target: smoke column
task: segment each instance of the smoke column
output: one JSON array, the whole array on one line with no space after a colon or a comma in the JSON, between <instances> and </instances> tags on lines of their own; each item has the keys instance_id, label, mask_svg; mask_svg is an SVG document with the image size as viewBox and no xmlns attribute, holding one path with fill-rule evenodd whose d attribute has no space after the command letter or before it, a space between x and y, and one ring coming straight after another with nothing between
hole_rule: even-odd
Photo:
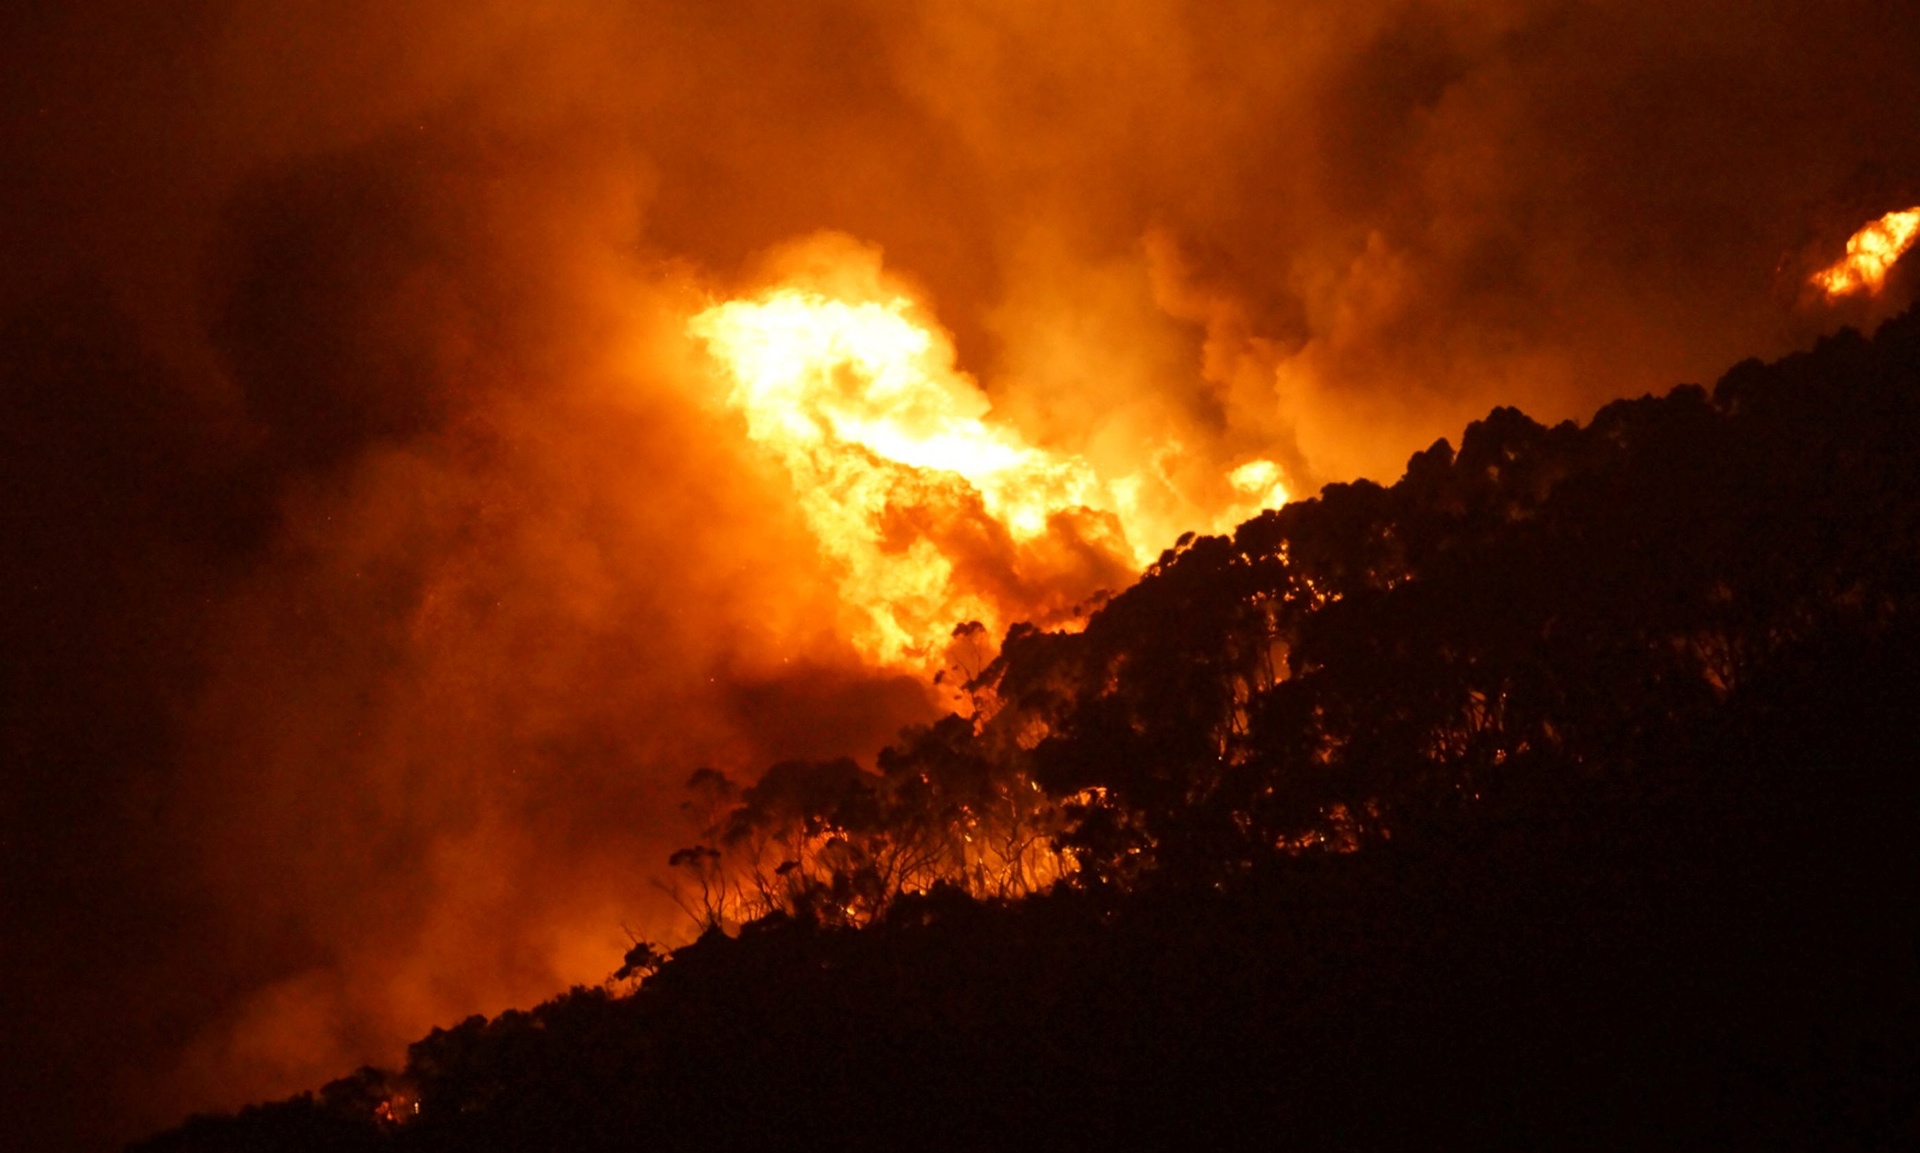
<instances>
[{"instance_id":1,"label":"smoke column","mask_svg":"<svg viewBox=\"0 0 1920 1153\"><path fill-rule=\"evenodd\" d=\"M682 836L679 783L703 763L746 774L778 757L865 753L946 703L918 678L866 659L841 626L840 581L802 514L788 469L754 442L689 318L773 287L799 252L838 251L912 296L1007 430L1109 477L1152 473L1170 534L1240 500L1227 478L1250 460L1272 461L1292 493L1363 474L1391 480L1409 454L1500 403L1551 421L1801 345L1838 322L1871 323L1913 300L1911 272L1897 265L1880 293L1827 304L1804 290L1864 220L1920 202L1920 14L1888 4L1331 3L905 4L847 0L514 4L177 0L166 4L21 4L3 16L0 266L6 687L0 808L5 1015L23 1101L0 1130L8 1147L121 1140L186 1113L314 1086L442 1024L604 979L628 938L675 933L676 910L652 881ZM1117 573L1096 548L1035 598L1062 604ZM975 569L1009 563L986 533Z\"/></svg>"}]
</instances>

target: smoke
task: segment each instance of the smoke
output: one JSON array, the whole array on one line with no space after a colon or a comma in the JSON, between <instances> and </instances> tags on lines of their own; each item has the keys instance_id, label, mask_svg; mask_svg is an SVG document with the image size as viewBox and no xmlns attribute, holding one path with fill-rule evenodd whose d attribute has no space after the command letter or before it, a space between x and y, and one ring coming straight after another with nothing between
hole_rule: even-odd
<instances>
[{"instance_id":1,"label":"smoke","mask_svg":"<svg viewBox=\"0 0 1920 1153\"><path fill-rule=\"evenodd\" d=\"M836 628L836 585L778 463L753 447L684 322L715 299L761 287L770 254L826 230L875 246L1022 436L1119 476L1149 463L1166 477L1168 531L1232 500L1226 472L1255 456L1279 462L1293 491L1363 474L1390 479L1410 452L1503 402L1550 420L1792 348L1838 320L1867 323L1912 299L1911 278L1834 313L1799 291L1866 218L1920 201L1920 15L1895 4L1364 3L900 4L847 0L621 3L17 5L7 16L1 197L8 524L4 850L8 994L39 1105L14 1145L82 1131L97 1139L324 1080L440 1024L604 978L633 932L669 934L675 913L651 880L679 837L679 783L700 763L747 771L776 757L866 752L936 706L922 686L868 669Z\"/></svg>"}]
</instances>

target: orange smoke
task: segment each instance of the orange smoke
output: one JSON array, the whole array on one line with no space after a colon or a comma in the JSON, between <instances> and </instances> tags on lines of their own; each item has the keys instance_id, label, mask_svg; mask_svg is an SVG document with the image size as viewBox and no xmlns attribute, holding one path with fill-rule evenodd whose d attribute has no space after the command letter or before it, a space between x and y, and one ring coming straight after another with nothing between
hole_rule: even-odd
<instances>
[{"instance_id":1,"label":"orange smoke","mask_svg":"<svg viewBox=\"0 0 1920 1153\"><path fill-rule=\"evenodd\" d=\"M1880 291L1891 269L1920 237L1920 206L1908 210L1891 212L1864 226L1848 240L1845 257L1833 265L1815 274L1810 281L1831 301L1861 293L1875 294Z\"/></svg>"},{"instance_id":2,"label":"orange smoke","mask_svg":"<svg viewBox=\"0 0 1920 1153\"><path fill-rule=\"evenodd\" d=\"M678 916L650 882L684 838L680 784L697 764L746 775L781 759L865 755L947 703L922 687L930 664L978 668L990 623L1066 627L1094 590L1120 587L1164 546L1330 481L1397 477L1409 453L1506 403L1549 423L1811 341L1829 310L1783 311L1781 277L1805 289L1809 206L1848 204L1847 231L1920 185L1920 6L1447 4L1154 0L1115 6L833 0L118 4L71 0L8 22L0 276L0 421L1 591L22 700L0 727L1 918L17 945L0 968L19 1099L132 1139L140 1123L313 1086L445 1023L602 978L634 931L660 938ZM782 244L830 229L886 251L841 241L768 269ZM747 361L719 346L793 314ZM1900 307L1909 288L1896 270L1860 316ZM0 1115L0 1149L79 1145L16 1138Z\"/></svg>"},{"instance_id":3,"label":"orange smoke","mask_svg":"<svg viewBox=\"0 0 1920 1153\"><path fill-rule=\"evenodd\" d=\"M935 671L959 625L977 620L995 637L1017 618L1059 619L1065 603L1097 591L1061 568L1063 558L1092 552L1109 574L1136 570L1177 534L1142 507L1143 489L1174 482L1146 471L1107 477L1080 455L1039 447L994 414L991 400L971 376L956 367L953 343L905 292L881 285L872 253L829 236L810 242L816 261L838 259L839 297L792 279L755 296L714 305L692 318L687 332L704 343L730 382L729 403L745 416L748 436L776 454L791 476L799 506L823 553L837 569L848 637L876 665ZM1262 458L1239 465L1227 477L1233 496L1193 527L1215 531L1288 498L1278 464ZM1001 560L1004 580L986 581L975 571L982 548ZM846 299L848 282L868 284ZM1143 457L1168 446L1141 445Z\"/></svg>"}]
</instances>

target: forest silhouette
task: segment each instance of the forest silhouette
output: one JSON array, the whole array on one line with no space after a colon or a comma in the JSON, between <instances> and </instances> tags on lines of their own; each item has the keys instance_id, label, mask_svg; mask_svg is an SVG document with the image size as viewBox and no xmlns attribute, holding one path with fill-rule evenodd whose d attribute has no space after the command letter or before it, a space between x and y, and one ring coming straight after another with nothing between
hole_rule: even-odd
<instances>
[{"instance_id":1,"label":"forest silhouette","mask_svg":"<svg viewBox=\"0 0 1920 1153\"><path fill-rule=\"evenodd\" d=\"M1397 484L1341 483L1219 536L1187 537L1073 634L1014 627L990 666L962 672L975 712L904 732L870 770L850 760L779 763L749 786L703 769L688 784L697 837L669 863L699 938L669 953L639 941L609 984L430 1034L397 1070L368 1069L309 1094L183 1125L138 1150L1044 1149L1312 1145L1508 1148L1910 1148L1920 1141L1920 935L1912 893L1920 862L1914 765L1920 764L1920 312L1909 311L1866 338L1848 329L1780 362L1738 364L1715 385L1607 405L1588 424L1545 427L1506 407L1413 457Z\"/></svg>"}]
</instances>

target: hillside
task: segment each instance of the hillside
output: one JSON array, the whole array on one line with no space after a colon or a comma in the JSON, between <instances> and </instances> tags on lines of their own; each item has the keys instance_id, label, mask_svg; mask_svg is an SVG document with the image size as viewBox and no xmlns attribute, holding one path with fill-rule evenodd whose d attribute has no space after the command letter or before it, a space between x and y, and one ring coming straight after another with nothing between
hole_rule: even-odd
<instances>
[{"instance_id":1,"label":"hillside","mask_svg":"<svg viewBox=\"0 0 1920 1153\"><path fill-rule=\"evenodd\" d=\"M688 910L710 927L668 958L638 945L618 980L523 1011L433 1032L397 1071L368 1070L309 1095L183 1126L139 1150L1045 1149L1323 1143L1491 1148L1912 1147L1920 1138L1920 962L1912 877L1920 876L1920 709L1920 313L1908 312L1868 339L1848 331L1776 364L1741 363L1713 386L1609 405L1584 426L1544 427L1506 408L1412 458L1398 483L1336 485L1220 537L1187 538L1073 634L1014 628L992 665L967 672L976 714L904 733L871 771L846 761L778 764L750 788L705 771L692 780L706 835L673 859Z\"/></svg>"}]
</instances>

